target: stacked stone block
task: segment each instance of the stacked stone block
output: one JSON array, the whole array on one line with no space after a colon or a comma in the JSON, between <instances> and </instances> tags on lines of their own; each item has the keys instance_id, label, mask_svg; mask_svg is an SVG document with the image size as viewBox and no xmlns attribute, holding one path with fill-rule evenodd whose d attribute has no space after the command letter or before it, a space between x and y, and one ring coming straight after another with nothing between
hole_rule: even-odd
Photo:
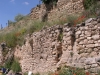
<instances>
[{"instance_id":1,"label":"stacked stone block","mask_svg":"<svg viewBox=\"0 0 100 75\"><path fill-rule=\"evenodd\" d=\"M31 36L27 36L26 39L26 43L20 49L19 47L19 52L21 52L20 58L21 56L21 61L22 71L25 72L31 70L34 72L32 73L41 72L53 71L57 68L63 65L74 67L82 68L87 71L89 71L92 73L96 73L100 68L100 19L98 18L91 18L80 24L76 25L76 27L71 27L69 23L67 23L61 26L58 25L50 27L44 27L41 31L33 33ZM16 56L18 56L17 53ZM61 38L62 35L62 40ZM59 39L60 37L60 41ZM17 50L18 52L18 49Z\"/></svg>"}]
</instances>

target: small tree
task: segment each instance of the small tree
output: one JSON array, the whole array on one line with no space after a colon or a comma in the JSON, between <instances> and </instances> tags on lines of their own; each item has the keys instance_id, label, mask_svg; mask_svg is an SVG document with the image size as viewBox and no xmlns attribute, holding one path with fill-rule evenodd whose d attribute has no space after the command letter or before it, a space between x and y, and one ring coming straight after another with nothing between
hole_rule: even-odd
<instances>
[{"instance_id":1,"label":"small tree","mask_svg":"<svg viewBox=\"0 0 100 75\"><path fill-rule=\"evenodd\" d=\"M17 14L19 15L15 16L15 21L17 22L23 19L24 17L25 16L21 14Z\"/></svg>"}]
</instances>

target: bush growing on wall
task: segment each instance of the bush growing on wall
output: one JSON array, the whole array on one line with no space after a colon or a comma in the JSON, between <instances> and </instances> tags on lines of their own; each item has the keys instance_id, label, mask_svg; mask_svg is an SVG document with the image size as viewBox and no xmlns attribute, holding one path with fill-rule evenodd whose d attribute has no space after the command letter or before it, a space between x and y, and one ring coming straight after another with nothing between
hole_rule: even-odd
<instances>
[{"instance_id":1,"label":"bush growing on wall","mask_svg":"<svg viewBox=\"0 0 100 75\"><path fill-rule=\"evenodd\" d=\"M15 72L20 72L21 70L21 68L19 62L16 60L14 60L11 66L11 69Z\"/></svg>"},{"instance_id":2,"label":"bush growing on wall","mask_svg":"<svg viewBox=\"0 0 100 75\"><path fill-rule=\"evenodd\" d=\"M98 0L83 0L83 4L85 9L89 9L91 6L96 4Z\"/></svg>"}]
</instances>

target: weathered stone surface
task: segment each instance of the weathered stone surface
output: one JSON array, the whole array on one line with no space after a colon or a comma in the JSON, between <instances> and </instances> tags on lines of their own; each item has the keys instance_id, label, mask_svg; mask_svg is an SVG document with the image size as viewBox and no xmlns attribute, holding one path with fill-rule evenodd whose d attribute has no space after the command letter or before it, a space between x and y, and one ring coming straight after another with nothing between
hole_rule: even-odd
<instances>
[{"instance_id":1,"label":"weathered stone surface","mask_svg":"<svg viewBox=\"0 0 100 75\"><path fill-rule=\"evenodd\" d=\"M86 47L91 48L95 47L95 44L90 44L86 45Z\"/></svg>"},{"instance_id":2,"label":"weathered stone surface","mask_svg":"<svg viewBox=\"0 0 100 75\"><path fill-rule=\"evenodd\" d=\"M89 18L89 19L85 21L86 24L91 22L92 20L93 22L93 18Z\"/></svg>"},{"instance_id":3,"label":"weathered stone surface","mask_svg":"<svg viewBox=\"0 0 100 75\"><path fill-rule=\"evenodd\" d=\"M89 71L93 73L97 73L97 69L95 68L91 68Z\"/></svg>"},{"instance_id":4,"label":"weathered stone surface","mask_svg":"<svg viewBox=\"0 0 100 75\"><path fill-rule=\"evenodd\" d=\"M87 22L90 22L85 24L87 25L81 26L82 25L75 27L75 31L74 33L73 30L73 28L69 26L63 26L62 24L62 27L58 26L54 26L47 28L41 30L41 31L33 33L30 37L25 37L27 38L25 44L21 47L16 48L15 55L16 57L20 57L20 62L22 67L22 71L25 72L29 70L32 70L34 72L43 72L52 71L56 70L56 68L61 66L62 65L78 67L82 68L82 67L86 69L84 70L90 70L91 72L97 72L94 69L97 69L95 68L100 67L100 35L98 27L99 27L99 24L97 24L91 18L91 20ZM95 27L92 25L93 21L95 24ZM72 34L73 31L73 36ZM93 68L93 71L92 70Z\"/></svg>"},{"instance_id":5,"label":"weathered stone surface","mask_svg":"<svg viewBox=\"0 0 100 75\"><path fill-rule=\"evenodd\" d=\"M98 66L97 64L93 64L92 63L91 68L94 68Z\"/></svg>"},{"instance_id":6,"label":"weathered stone surface","mask_svg":"<svg viewBox=\"0 0 100 75\"><path fill-rule=\"evenodd\" d=\"M88 40L92 39L90 38L92 37L87 37Z\"/></svg>"},{"instance_id":7,"label":"weathered stone surface","mask_svg":"<svg viewBox=\"0 0 100 75\"><path fill-rule=\"evenodd\" d=\"M91 68L91 65L85 65L85 68L86 70Z\"/></svg>"},{"instance_id":8,"label":"weathered stone surface","mask_svg":"<svg viewBox=\"0 0 100 75\"><path fill-rule=\"evenodd\" d=\"M77 31L76 34L76 35L80 35L81 33L81 31Z\"/></svg>"},{"instance_id":9,"label":"weathered stone surface","mask_svg":"<svg viewBox=\"0 0 100 75\"><path fill-rule=\"evenodd\" d=\"M100 39L100 36L99 35L95 35L91 37L95 40L96 40Z\"/></svg>"},{"instance_id":10,"label":"weathered stone surface","mask_svg":"<svg viewBox=\"0 0 100 75\"><path fill-rule=\"evenodd\" d=\"M98 56L97 58L96 56L96 60L95 58L96 62L100 62L100 56Z\"/></svg>"},{"instance_id":11,"label":"weathered stone surface","mask_svg":"<svg viewBox=\"0 0 100 75\"><path fill-rule=\"evenodd\" d=\"M95 58L87 58L85 61L86 66L87 65L96 64Z\"/></svg>"},{"instance_id":12,"label":"weathered stone surface","mask_svg":"<svg viewBox=\"0 0 100 75\"><path fill-rule=\"evenodd\" d=\"M98 43L94 45L96 46L94 47L98 47L99 46L100 48L100 44Z\"/></svg>"},{"instance_id":13,"label":"weathered stone surface","mask_svg":"<svg viewBox=\"0 0 100 75\"><path fill-rule=\"evenodd\" d=\"M89 53L91 53L93 51L90 47L87 51Z\"/></svg>"},{"instance_id":14,"label":"weathered stone surface","mask_svg":"<svg viewBox=\"0 0 100 75\"><path fill-rule=\"evenodd\" d=\"M11 70L10 70L7 75L15 75L15 73Z\"/></svg>"}]
</instances>

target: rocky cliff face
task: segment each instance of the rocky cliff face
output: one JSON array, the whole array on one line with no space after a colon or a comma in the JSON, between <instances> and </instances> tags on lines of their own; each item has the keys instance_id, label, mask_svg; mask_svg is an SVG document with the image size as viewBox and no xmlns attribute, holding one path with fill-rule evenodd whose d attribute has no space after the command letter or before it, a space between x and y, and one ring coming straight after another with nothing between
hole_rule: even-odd
<instances>
[{"instance_id":1,"label":"rocky cliff face","mask_svg":"<svg viewBox=\"0 0 100 75\"><path fill-rule=\"evenodd\" d=\"M33 33L32 35L28 35L26 38L26 42L25 43L22 47L18 46L17 45L16 50L14 55L19 58L20 58L20 64L22 68L22 71L25 72L26 72L30 70L34 72L33 73L39 72L43 72L54 71L59 67L63 65L76 67L83 68L86 70L88 70L93 73L98 71L100 68L100 19L98 18L91 18L87 20L83 23L76 25L76 27L71 27L70 24L60 25L60 26L58 25L50 27L44 27L41 31Z\"/></svg>"},{"instance_id":2,"label":"rocky cliff face","mask_svg":"<svg viewBox=\"0 0 100 75\"><path fill-rule=\"evenodd\" d=\"M46 8L44 4L43 4L32 9L30 14L29 14L32 19L40 19L41 20L44 16L47 17L48 20L50 21L54 21L59 19L63 19L61 18L66 19L66 15L67 16L71 14L77 14L82 13L82 12L84 9L83 4L83 0L58 0L57 5L57 6L52 8L50 11L46 11ZM50 8L51 8L51 6L47 7Z\"/></svg>"}]
</instances>

